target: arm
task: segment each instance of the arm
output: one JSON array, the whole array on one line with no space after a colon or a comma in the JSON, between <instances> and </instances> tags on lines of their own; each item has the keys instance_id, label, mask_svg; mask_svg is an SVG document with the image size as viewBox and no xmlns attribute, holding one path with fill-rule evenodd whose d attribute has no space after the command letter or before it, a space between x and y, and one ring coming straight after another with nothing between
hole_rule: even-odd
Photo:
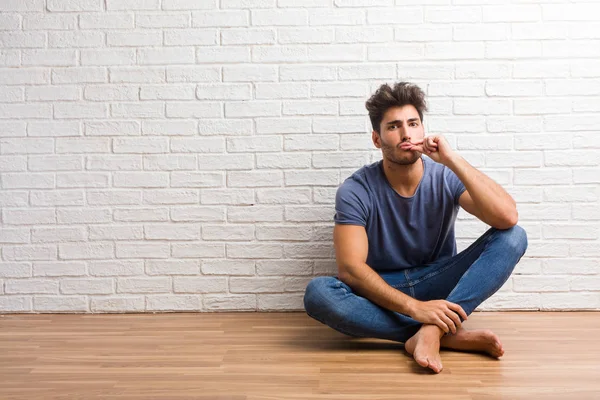
<instances>
[{"instance_id":1,"label":"arm","mask_svg":"<svg viewBox=\"0 0 600 400\"><path fill-rule=\"evenodd\" d=\"M434 300L426 302L419 301L390 286L370 267L366 263L368 251L368 240L364 226L336 224L334 228L334 241L339 279L352 288L355 293L386 309L410 316L417 321L428 324L434 324L438 326L445 332L455 333L461 326L459 315L466 321L467 315L459 305L443 300Z\"/></svg>"},{"instance_id":2,"label":"arm","mask_svg":"<svg viewBox=\"0 0 600 400\"><path fill-rule=\"evenodd\" d=\"M357 225L335 224L334 229L334 243L338 268L338 278L352 288L357 294L370 300L374 303L387 309L404 314L409 315L415 299L388 285L366 262L368 251L368 241L365 228Z\"/></svg>"},{"instance_id":3,"label":"arm","mask_svg":"<svg viewBox=\"0 0 600 400\"><path fill-rule=\"evenodd\" d=\"M518 213L514 199L498 184L477 169L471 166L468 162L458 155L455 155L447 165L457 176L463 183L467 189L458 200L461 207L487 224L498 229L508 229L517 224L518 218Z\"/></svg>"},{"instance_id":4,"label":"arm","mask_svg":"<svg viewBox=\"0 0 600 400\"><path fill-rule=\"evenodd\" d=\"M476 216L485 223L499 229L507 229L515 225L519 219L515 201L500 185L472 166L452 149L443 136L438 135L427 137L414 143L411 150L423 152L435 161L444 165L451 169L467 189L459 199L459 204L469 213Z\"/></svg>"}]
</instances>

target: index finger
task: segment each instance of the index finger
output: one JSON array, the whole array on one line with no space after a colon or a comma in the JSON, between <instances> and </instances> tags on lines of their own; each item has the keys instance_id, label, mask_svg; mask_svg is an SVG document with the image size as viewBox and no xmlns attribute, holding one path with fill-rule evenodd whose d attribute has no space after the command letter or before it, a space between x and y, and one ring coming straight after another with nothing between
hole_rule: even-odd
<instances>
[{"instance_id":1,"label":"index finger","mask_svg":"<svg viewBox=\"0 0 600 400\"><path fill-rule=\"evenodd\" d=\"M447 306L453 310L458 312L461 317L463 317L464 320L466 320L468 316L467 315L460 305L453 303L449 302L449 305Z\"/></svg>"}]
</instances>

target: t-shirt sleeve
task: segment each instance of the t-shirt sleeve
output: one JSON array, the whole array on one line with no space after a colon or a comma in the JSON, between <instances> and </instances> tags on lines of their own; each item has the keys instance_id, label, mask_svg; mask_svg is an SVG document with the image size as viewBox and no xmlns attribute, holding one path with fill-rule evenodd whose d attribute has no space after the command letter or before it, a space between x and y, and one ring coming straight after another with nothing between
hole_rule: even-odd
<instances>
[{"instance_id":1,"label":"t-shirt sleeve","mask_svg":"<svg viewBox=\"0 0 600 400\"><path fill-rule=\"evenodd\" d=\"M366 227L369 211L369 205L370 203L368 194L365 188L359 183L348 178L337 190L335 200L335 209L334 222L337 224L343 224L358 225Z\"/></svg>"},{"instance_id":2,"label":"t-shirt sleeve","mask_svg":"<svg viewBox=\"0 0 600 400\"><path fill-rule=\"evenodd\" d=\"M454 204L457 205L459 204L459 199L462 194L466 189L466 188L462 182L454 172L450 168L444 167L445 176L445 180L452 195L454 200Z\"/></svg>"}]
</instances>

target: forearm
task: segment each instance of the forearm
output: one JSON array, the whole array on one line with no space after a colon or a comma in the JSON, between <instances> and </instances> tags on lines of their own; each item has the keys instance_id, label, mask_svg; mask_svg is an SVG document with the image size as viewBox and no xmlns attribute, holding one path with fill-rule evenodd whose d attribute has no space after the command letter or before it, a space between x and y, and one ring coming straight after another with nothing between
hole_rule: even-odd
<instances>
[{"instance_id":1,"label":"forearm","mask_svg":"<svg viewBox=\"0 0 600 400\"><path fill-rule=\"evenodd\" d=\"M514 200L502 187L487 176L472 166L458 154L455 154L447 165L457 176L465 186L474 204L482 214L483 219L491 225L505 225L512 222L516 223L517 215L516 204Z\"/></svg>"},{"instance_id":2,"label":"forearm","mask_svg":"<svg viewBox=\"0 0 600 400\"><path fill-rule=\"evenodd\" d=\"M407 315L410 315L412 309L417 300L388 285L374 270L365 263L361 265L344 268L345 273L338 276L342 281L352 288L355 293L363 297L384 308Z\"/></svg>"}]
</instances>

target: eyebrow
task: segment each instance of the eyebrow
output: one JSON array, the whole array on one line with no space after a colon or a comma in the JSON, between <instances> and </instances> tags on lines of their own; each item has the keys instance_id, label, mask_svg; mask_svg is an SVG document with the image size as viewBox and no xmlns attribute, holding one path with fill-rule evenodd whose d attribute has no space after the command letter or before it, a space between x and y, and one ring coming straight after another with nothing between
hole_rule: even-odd
<instances>
[{"instance_id":1,"label":"eyebrow","mask_svg":"<svg viewBox=\"0 0 600 400\"><path fill-rule=\"evenodd\" d=\"M403 122L400 120L394 120L387 123L385 124L388 125L401 123L400 124ZM406 121L408 122L419 121L419 118L411 118Z\"/></svg>"}]
</instances>

